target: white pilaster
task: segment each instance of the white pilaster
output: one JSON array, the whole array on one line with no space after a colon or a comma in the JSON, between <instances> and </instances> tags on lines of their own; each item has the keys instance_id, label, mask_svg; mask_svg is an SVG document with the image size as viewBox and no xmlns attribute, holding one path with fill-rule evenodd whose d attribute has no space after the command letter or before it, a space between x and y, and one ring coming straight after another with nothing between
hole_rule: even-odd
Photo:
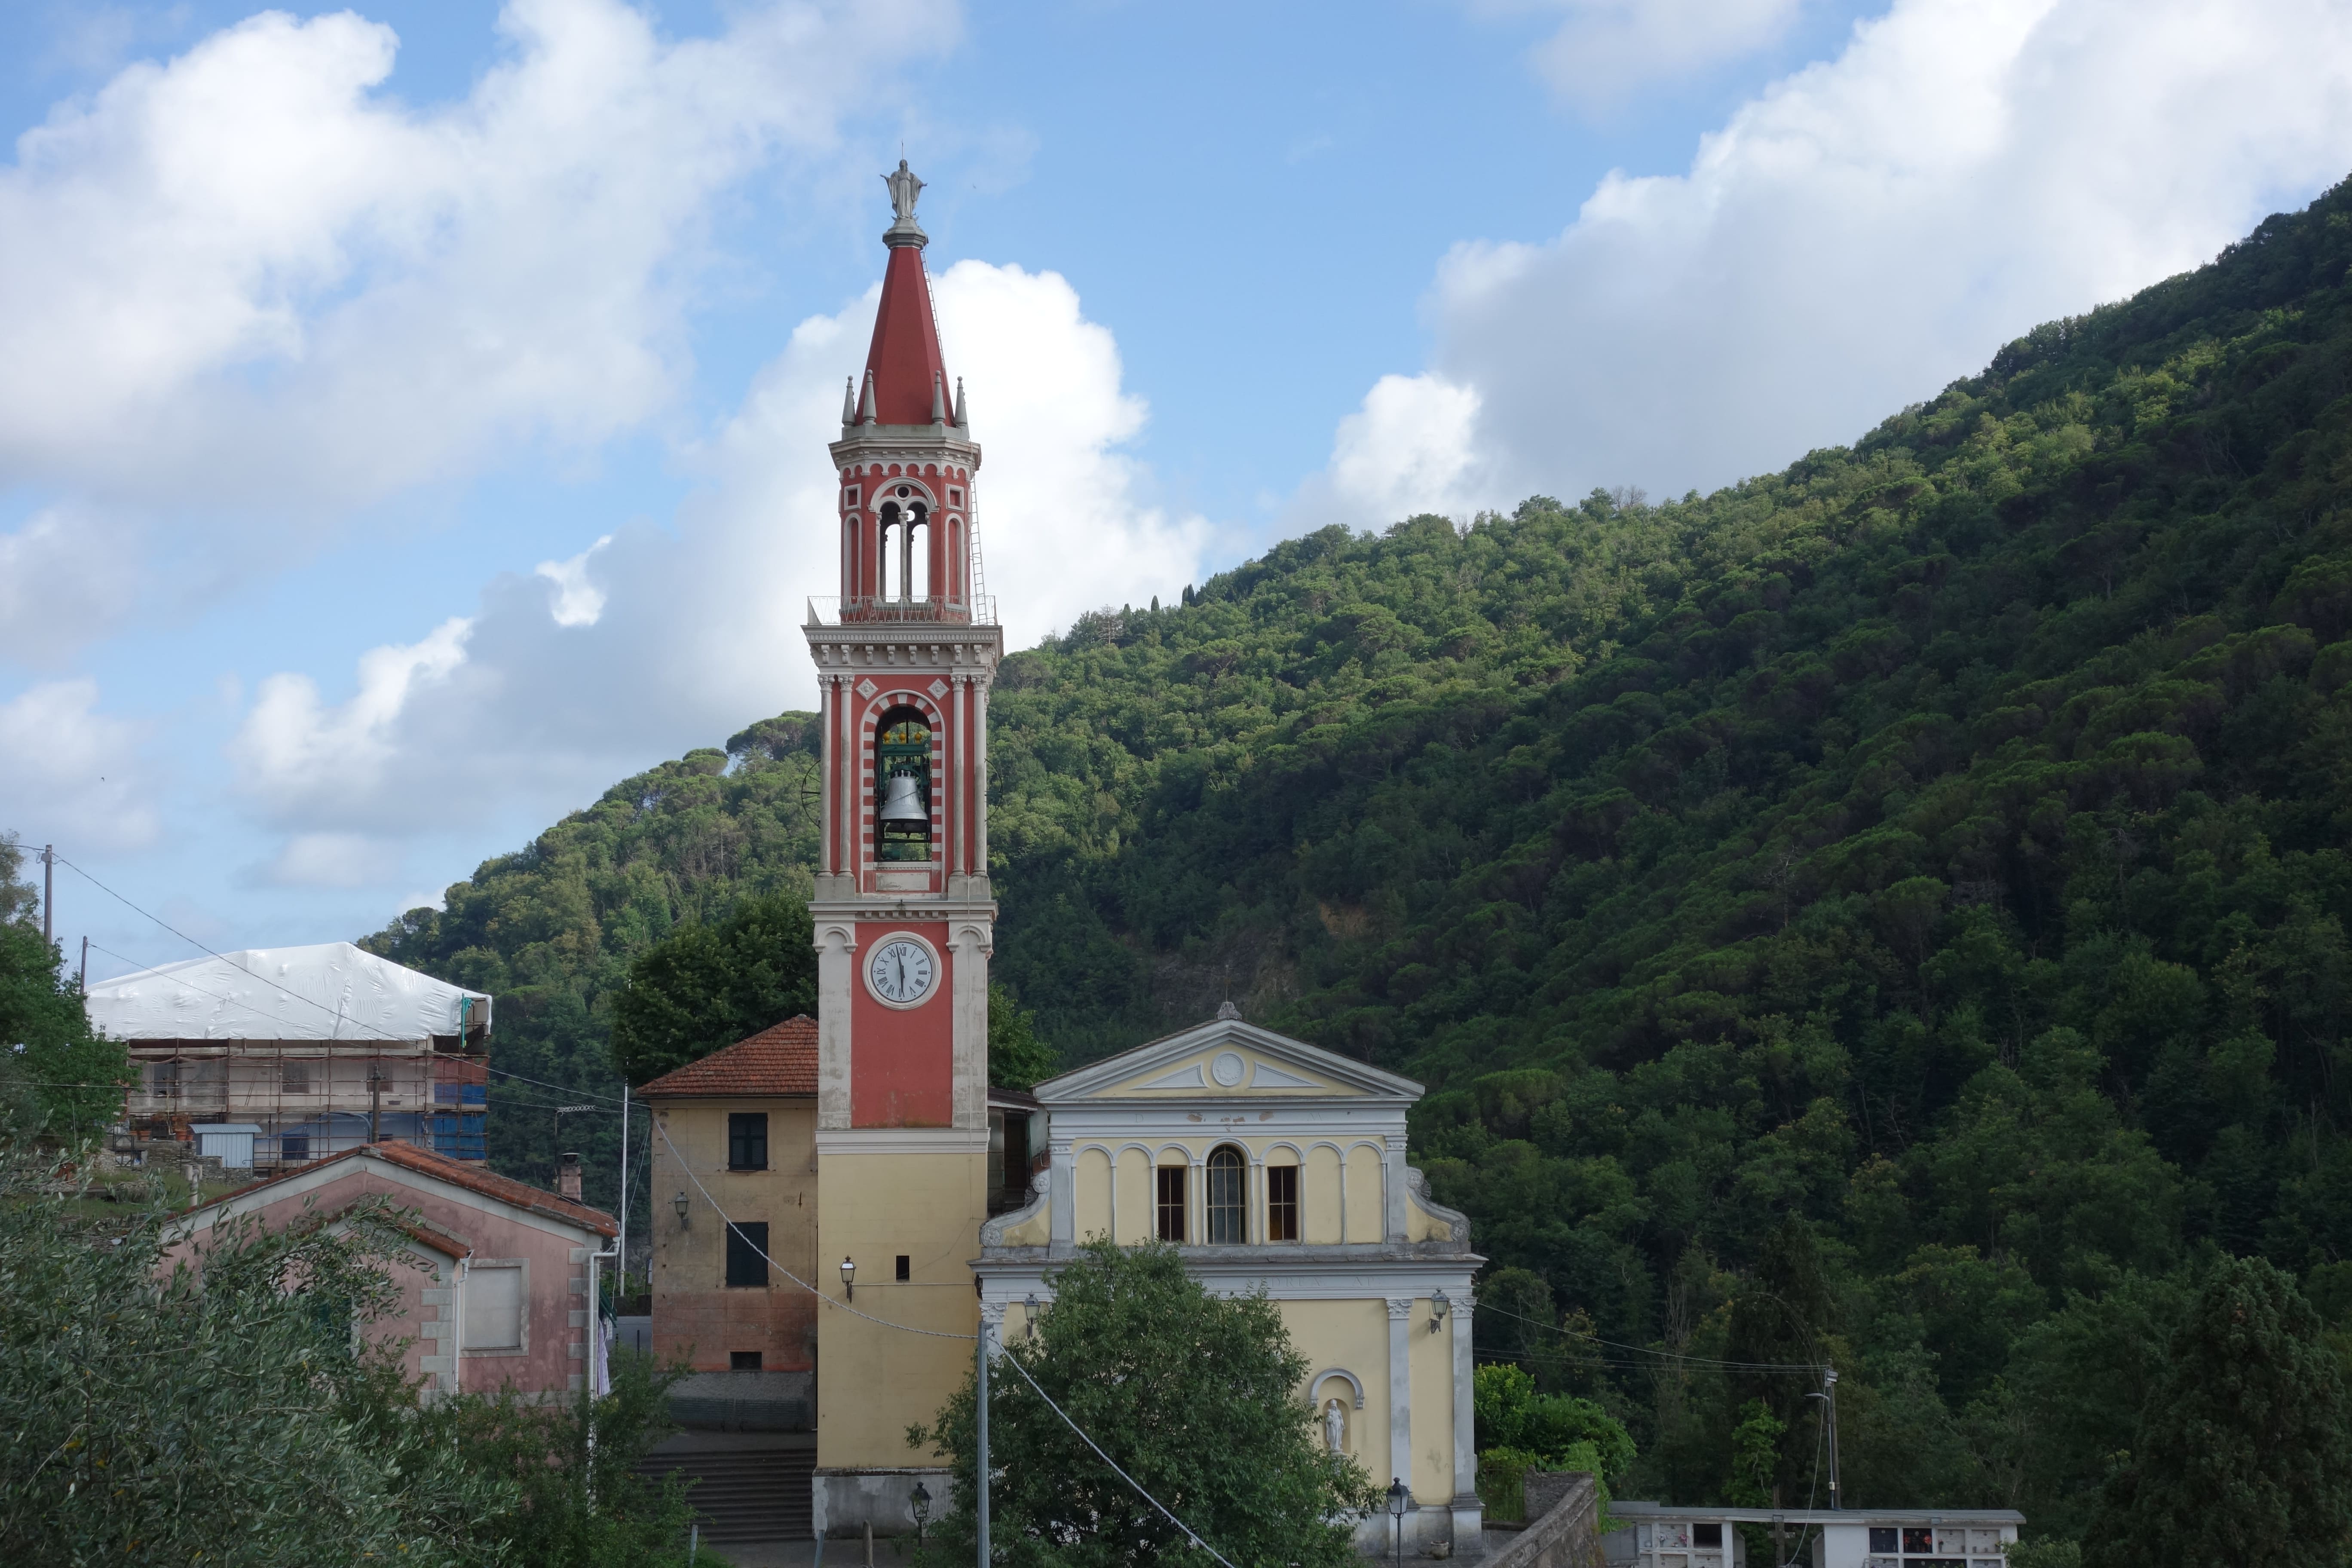
<instances>
[{"instance_id":1,"label":"white pilaster","mask_svg":"<svg viewBox=\"0 0 2352 1568\"><path fill-rule=\"evenodd\" d=\"M1475 1487L1477 1463L1475 1439L1473 1299L1465 1293L1454 1301L1449 1316L1453 1344L1453 1405L1454 1495L1451 1505L1454 1549L1458 1554L1471 1554L1473 1544L1483 1542L1483 1510Z\"/></svg>"},{"instance_id":2,"label":"white pilaster","mask_svg":"<svg viewBox=\"0 0 2352 1568\"><path fill-rule=\"evenodd\" d=\"M856 943L854 923L847 920L827 921L817 926L814 935L817 952L819 1061L817 1093L817 1125L820 1130L848 1129L851 1125L851 998Z\"/></svg>"},{"instance_id":3,"label":"white pilaster","mask_svg":"<svg viewBox=\"0 0 2352 1568\"><path fill-rule=\"evenodd\" d=\"M1075 1249L1074 1216L1074 1175L1075 1163L1072 1141L1066 1137L1049 1137L1050 1160L1050 1247L1054 1256L1067 1256Z\"/></svg>"},{"instance_id":4,"label":"white pilaster","mask_svg":"<svg viewBox=\"0 0 2352 1568\"><path fill-rule=\"evenodd\" d=\"M1407 1192L1404 1175L1408 1139L1406 1133L1385 1134L1382 1175L1386 1239L1391 1243L1402 1242L1405 1237L1407 1223Z\"/></svg>"},{"instance_id":5,"label":"white pilaster","mask_svg":"<svg viewBox=\"0 0 2352 1568\"><path fill-rule=\"evenodd\" d=\"M991 929L986 921L956 921L950 931L951 970L951 1112L953 1126L969 1129L987 1127L986 1069L988 961L992 953Z\"/></svg>"},{"instance_id":6,"label":"white pilaster","mask_svg":"<svg viewBox=\"0 0 2352 1568\"><path fill-rule=\"evenodd\" d=\"M1411 1427L1410 1335L1412 1298L1385 1300L1389 1319L1390 1361L1388 1400L1390 1426L1390 1465L1392 1479L1402 1479L1409 1489L1412 1483L1406 1472L1412 1468Z\"/></svg>"}]
</instances>

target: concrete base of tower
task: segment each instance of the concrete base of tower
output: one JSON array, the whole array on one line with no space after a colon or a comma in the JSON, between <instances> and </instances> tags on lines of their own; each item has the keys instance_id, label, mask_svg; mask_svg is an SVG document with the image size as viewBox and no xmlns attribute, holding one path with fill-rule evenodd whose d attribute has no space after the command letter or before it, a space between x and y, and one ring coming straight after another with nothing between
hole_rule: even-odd
<instances>
[{"instance_id":1,"label":"concrete base of tower","mask_svg":"<svg viewBox=\"0 0 2352 1568\"><path fill-rule=\"evenodd\" d=\"M913 1492L919 1481L929 1495L929 1518L938 1520L948 1511L952 1483L950 1472L942 1468L818 1468L812 1481L813 1527L817 1538L839 1540L862 1536L869 1526L876 1536L912 1536L916 1532Z\"/></svg>"}]
</instances>

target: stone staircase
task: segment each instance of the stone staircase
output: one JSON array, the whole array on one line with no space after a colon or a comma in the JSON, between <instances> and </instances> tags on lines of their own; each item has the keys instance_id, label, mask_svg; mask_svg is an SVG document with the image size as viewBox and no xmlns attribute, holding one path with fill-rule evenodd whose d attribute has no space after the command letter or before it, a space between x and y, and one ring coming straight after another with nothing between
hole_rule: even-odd
<instances>
[{"instance_id":1,"label":"stone staircase","mask_svg":"<svg viewBox=\"0 0 2352 1568\"><path fill-rule=\"evenodd\" d=\"M812 1440L784 1446L732 1439L724 1447L694 1442L690 1435L684 1443L675 1438L639 1465L639 1473L654 1479L674 1472L692 1483L689 1496L702 1522L702 1539L716 1545L757 1544L810 1540L813 1534L812 1487L815 1453Z\"/></svg>"}]
</instances>

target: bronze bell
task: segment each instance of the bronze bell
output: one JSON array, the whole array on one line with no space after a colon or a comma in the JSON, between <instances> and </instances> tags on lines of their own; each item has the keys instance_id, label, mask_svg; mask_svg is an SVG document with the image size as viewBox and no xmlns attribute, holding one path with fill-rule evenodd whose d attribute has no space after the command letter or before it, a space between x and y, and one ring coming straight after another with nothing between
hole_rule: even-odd
<instances>
[{"instance_id":1,"label":"bronze bell","mask_svg":"<svg viewBox=\"0 0 2352 1568\"><path fill-rule=\"evenodd\" d=\"M910 773L891 774L886 781L884 798L879 812L879 820L886 822L911 822L929 823L929 813L922 804L918 779Z\"/></svg>"}]
</instances>

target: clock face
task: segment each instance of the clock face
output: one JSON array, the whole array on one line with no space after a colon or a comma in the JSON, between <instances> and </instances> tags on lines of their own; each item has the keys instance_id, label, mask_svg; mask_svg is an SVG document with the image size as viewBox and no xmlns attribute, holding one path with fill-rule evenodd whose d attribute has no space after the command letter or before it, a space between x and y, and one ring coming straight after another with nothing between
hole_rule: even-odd
<instances>
[{"instance_id":1,"label":"clock face","mask_svg":"<svg viewBox=\"0 0 2352 1568\"><path fill-rule=\"evenodd\" d=\"M867 980L874 994L883 1002L907 1007L926 999L936 981L936 960L928 946L905 937L887 939L873 950L867 962Z\"/></svg>"}]
</instances>

